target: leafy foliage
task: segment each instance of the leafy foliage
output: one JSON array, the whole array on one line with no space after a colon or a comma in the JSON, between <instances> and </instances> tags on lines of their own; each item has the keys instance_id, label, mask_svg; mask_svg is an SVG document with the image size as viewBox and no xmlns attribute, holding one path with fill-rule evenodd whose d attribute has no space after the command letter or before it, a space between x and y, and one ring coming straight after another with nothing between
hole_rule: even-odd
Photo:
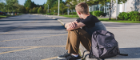
<instances>
[{"instance_id":1,"label":"leafy foliage","mask_svg":"<svg viewBox=\"0 0 140 60\"><path fill-rule=\"evenodd\" d=\"M39 8L34 7L32 10L33 13L36 13L38 9Z\"/></svg>"},{"instance_id":2,"label":"leafy foliage","mask_svg":"<svg viewBox=\"0 0 140 60\"><path fill-rule=\"evenodd\" d=\"M57 14L58 10L58 0L47 0L46 4L44 4L44 9L46 9L47 10L46 13L49 14L53 14L51 15L56 14ZM67 12L67 8L66 3L61 0L60 1L60 14L65 14L63 13ZM48 4L49 6L49 11L48 13Z\"/></svg>"},{"instance_id":3,"label":"leafy foliage","mask_svg":"<svg viewBox=\"0 0 140 60\"><path fill-rule=\"evenodd\" d=\"M127 20L129 19L129 13L125 13L124 15L124 19Z\"/></svg>"},{"instance_id":4,"label":"leafy foliage","mask_svg":"<svg viewBox=\"0 0 140 60\"><path fill-rule=\"evenodd\" d=\"M99 16L103 15L103 12L101 11L93 11L91 14L95 16Z\"/></svg>"},{"instance_id":5,"label":"leafy foliage","mask_svg":"<svg viewBox=\"0 0 140 60\"><path fill-rule=\"evenodd\" d=\"M140 13L136 11L132 11L128 13L127 12L123 12L118 15L118 18L123 20L136 21L140 21Z\"/></svg>"},{"instance_id":6,"label":"leafy foliage","mask_svg":"<svg viewBox=\"0 0 140 60\"><path fill-rule=\"evenodd\" d=\"M31 10L30 8L29 13L32 13L32 9Z\"/></svg>"},{"instance_id":7,"label":"leafy foliage","mask_svg":"<svg viewBox=\"0 0 140 60\"><path fill-rule=\"evenodd\" d=\"M26 0L25 4L23 5L26 7L31 8L36 7L36 4L30 0Z\"/></svg>"},{"instance_id":8,"label":"leafy foliage","mask_svg":"<svg viewBox=\"0 0 140 60\"><path fill-rule=\"evenodd\" d=\"M29 11L29 8L28 7L24 8L26 9L26 13L30 12Z\"/></svg>"},{"instance_id":9,"label":"leafy foliage","mask_svg":"<svg viewBox=\"0 0 140 60\"><path fill-rule=\"evenodd\" d=\"M119 19L124 20L124 16L126 13L127 12L123 12L119 14L118 17Z\"/></svg>"},{"instance_id":10,"label":"leafy foliage","mask_svg":"<svg viewBox=\"0 0 140 60\"><path fill-rule=\"evenodd\" d=\"M42 7L39 7L38 9L38 13L43 13Z\"/></svg>"},{"instance_id":11,"label":"leafy foliage","mask_svg":"<svg viewBox=\"0 0 140 60\"><path fill-rule=\"evenodd\" d=\"M129 14L129 18L130 16L129 20L134 21L140 21L140 13L137 11L131 11Z\"/></svg>"}]
</instances>

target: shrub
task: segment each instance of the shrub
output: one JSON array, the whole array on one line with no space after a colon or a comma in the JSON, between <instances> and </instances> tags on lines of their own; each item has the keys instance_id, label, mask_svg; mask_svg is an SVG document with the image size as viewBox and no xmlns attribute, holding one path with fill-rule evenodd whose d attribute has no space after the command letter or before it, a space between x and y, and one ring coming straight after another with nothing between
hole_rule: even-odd
<instances>
[{"instance_id":1,"label":"shrub","mask_svg":"<svg viewBox=\"0 0 140 60\"><path fill-rule=\"evenodd\" d=\"M119 19L124 20L124 15L127 13L125 12L121 12L118 16Z\"/></svg>"},{"instance_id":2,"label":"shrub","mask_svg":"<svg viewBox=\"0 0 140 60\"><path fill-rule=\"evenodd\" d=\"M50 15L50 13L47 13L47 15Z\"/></svg>"},{"instance_id":3,"label":"shrub","mask_svg":"<svg viewBox=\"0 0 140 60\"><path fill-rule=\"evenodd\" d=\"M127 20L130 18L129 15L129 13L125 13L124 15L124 19Z\"/></svg>"},{"instance_id":4,"label":"shrub","mask_svg":"<svg viewBox=\"0 0 140 60\"><path fill-rule=\"evenodd\" d=\"M32 13L32 9L31 10L30 8L29 13Z\"/></svg>"},{"instance_id":5,"label":"shrub","mask_svg":"<svg viewBox=\"0 0 140 60\"><path fill-rule=\"evenodd\" d=\"M50 15L54 15L54 12L50 12Z\"/></svg>"},{"instance_id":6,"label":"shrub","mask_svg":"<svg viewBox=\"0 0 140 60\"><path fill-rule=\"evenodd\" d=\"M91 14L95 16L99 16L105 14L101 11L93 11Z\"/></svg>"},{"instance_id":7,"label":"shrub","mask_svg":"<svg viewBox=\"0 0 140 60\"><path fill-rule=\"evenodd\" d=\"M38 8L34 7L32 10L33 13L37 13Z\"/></svg>"},{"instance_id":8,"label":"shrub","mask_svg":"<svg viewBox=\"0 0 140 60\"><path fill-rule=\"evenodd\" d=\"M139 21L140 19L140 17L139 12L135 11L131 11L129 14L129 18L130 16L129 20L134 21Z\"/></svg>"},{"instance_id":9,"label":"shrub","mask_svg":"<svg viewBox=\"0 0 140 60\"><path fill-rule=\"evenodd\" d=\"M92 15L92 12L89 13Z\"/></svg>"},{"instance_id":10,"label":"shrub","mask_svg":"<svg viewBox=\"0 0 140 60\"><path fill-rule=\"evenodd\" d=\"M43 11L42 7L39 7L38 12L38 13L42 13Z\"/></svg>"},{"instance_id":11,"label":"shrub","mask_svg":"<svg viewBox=\"0 0 140 60\"><path fill-rule=\"evenodd\" d=\"M76 15L78 13L74 12L71 12L68 14L72 15ZM67 14L67 13L66 12L66 14Z\"/></svg>"}]
</instances>

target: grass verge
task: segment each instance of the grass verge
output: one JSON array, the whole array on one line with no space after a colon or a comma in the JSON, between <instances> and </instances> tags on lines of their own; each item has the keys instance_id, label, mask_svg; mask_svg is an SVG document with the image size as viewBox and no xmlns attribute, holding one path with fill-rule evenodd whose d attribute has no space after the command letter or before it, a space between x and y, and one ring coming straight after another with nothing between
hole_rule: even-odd
<instances>
[{"instance_id":1,"label":"grass verge","mask_svg":"<svg viewBox=\"0 0 140 60\"><path fill-rule=\"evenodd\" d=\"M101 21L111 22L115 22L126 23L140 23L140 21L133 21L123 20L119 20L113 19L109 20L109 18L97 18Z\"/></svg>"},{"instance_id":2,"label":"grass verge","mask_svg":"<svg viewBox=\"0 0 140 60\"><path fill-rule=\"evenodd\" d=\"M4 18L8 16L5 15L0 15L0 18Z\"/></svg>"},{"instance_id":3,"label":"grass verge","mask_svg":"<svg viewBox=\"0 0 140 60\"><path fill-rule=\"evenodd\" d=\"M21 13L20 13L16 15L0 15L0 18L5 18L11 16L18 16L23 14Z\"/></svg>"},{"instance_id":4,"label":"grass verge","mask_svg":"<svg viewBox=\"0 0 140 60\"><path fill-rule=\"evenodd\" d=\"M59 15L61 16L71 18L78 18L78 15Z\"/></svg>"}]
</instances>

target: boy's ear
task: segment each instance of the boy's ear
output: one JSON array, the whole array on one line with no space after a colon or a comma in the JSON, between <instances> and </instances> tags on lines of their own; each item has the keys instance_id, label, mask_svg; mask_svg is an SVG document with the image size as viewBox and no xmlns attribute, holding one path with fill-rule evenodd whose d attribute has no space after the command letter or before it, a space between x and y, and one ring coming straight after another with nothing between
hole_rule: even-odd
<instances>
[{"instance_id":1,"label":"boy's ear","mask_svg":"<svg viewBox=\"0 0 140 60\"><path fill-rule=\"evenodd\" d=\"M81 13L78 11L77 13L80 15Z\"/></svg>"}]
</instances>

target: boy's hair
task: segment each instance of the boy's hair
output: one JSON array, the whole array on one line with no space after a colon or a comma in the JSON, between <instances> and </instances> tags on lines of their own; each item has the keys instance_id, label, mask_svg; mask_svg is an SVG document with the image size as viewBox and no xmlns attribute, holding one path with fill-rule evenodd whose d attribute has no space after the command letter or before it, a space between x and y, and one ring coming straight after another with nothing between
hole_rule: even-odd
<instances>
[{"instance_id":1,"label":"boy's hair","mask_svg":"<svg viewBox=\"0 0 140 60\"><path fill-rule=\"evenodd\" d=\"M83 14L89 14L89 8L87 4L83 2L78 4L77 4L75 8L76 10Z\"/></svg>"}]
</instances>

